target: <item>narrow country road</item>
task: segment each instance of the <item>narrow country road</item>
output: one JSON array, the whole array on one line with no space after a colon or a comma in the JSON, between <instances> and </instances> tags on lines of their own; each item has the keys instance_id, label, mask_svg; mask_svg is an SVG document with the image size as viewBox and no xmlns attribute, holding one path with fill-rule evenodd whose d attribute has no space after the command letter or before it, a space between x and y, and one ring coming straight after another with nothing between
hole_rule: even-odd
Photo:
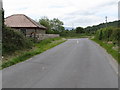
<instances>
[{"instance_id":1,"label":"narrow country road","mask_svg":"<svg viewBox=\"0 0 120 90\"><path fill-rule=\"evenodd\" d=\"M83 39L70 39L64 43L53 48L49 50L26 61L10 67L5 69L2 71L3 79L3 88L118 88L118 80L116 64L112 61L108 54L97 44L90 40L86 38L81 38Z\"/></svg>"}]
</instances>

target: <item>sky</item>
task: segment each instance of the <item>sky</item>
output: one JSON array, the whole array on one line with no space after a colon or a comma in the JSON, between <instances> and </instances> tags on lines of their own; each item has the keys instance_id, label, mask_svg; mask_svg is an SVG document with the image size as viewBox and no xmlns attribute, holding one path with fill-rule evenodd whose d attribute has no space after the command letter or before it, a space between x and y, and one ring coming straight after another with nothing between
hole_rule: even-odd
<instances>
[{"instance_id":1,"label":"sky","mask_svg":"<svg viewBox=\"0 0 120 90\"><path fill-rule=\"evenodd\" d=\"M108 18L108 22L109 22L113 21L118 20L118 4L119 0L3 0L3 7L5 11L5 17L9 16L13 14L24 14L37 21L39 21L39 19L45 16L49 18L50 19L57 18L64 22L64 26L67 27L76 27L80 26L81 27L85 27L100 24L105 22L105 16L109 17Z\"/></svg>"}]
</instances>

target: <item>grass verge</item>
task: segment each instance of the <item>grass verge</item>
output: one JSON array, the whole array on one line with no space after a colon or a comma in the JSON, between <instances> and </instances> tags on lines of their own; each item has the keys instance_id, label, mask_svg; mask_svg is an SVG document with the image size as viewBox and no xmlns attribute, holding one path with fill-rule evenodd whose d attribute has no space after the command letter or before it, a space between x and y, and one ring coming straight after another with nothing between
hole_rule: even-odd
<instances>
[{"instance_id":1,"label":"grass verge","mask_svg":"<svg viewBox=\"0 0 120 90\"><path fill-rule=\"evenodd\" d=\"M115 45L111 43L112 44L109 44L106 42L101 41L96 39L90 39L92 40L99 44L101 46L106 49L107 52L112 55L115 60L120 64L119 55L120 55L119 50L114 50L113 48Z\"/></svg>"},{"instance_id":2,"label":"grass verge","mask_svg":"<svg viewBox=\"0 0 120 90\"><path fill-rule=\"evenodd\" d=\"M47 39L42 41L39 43L34 44L34 49L25 51L19 51L19 54L7 60L2 62L1 69L11 66L26 60L32 57L45 51L58 45L66 41L66 39L60 38L50 38L52 39Z\"/></svg>"}]
</instances>

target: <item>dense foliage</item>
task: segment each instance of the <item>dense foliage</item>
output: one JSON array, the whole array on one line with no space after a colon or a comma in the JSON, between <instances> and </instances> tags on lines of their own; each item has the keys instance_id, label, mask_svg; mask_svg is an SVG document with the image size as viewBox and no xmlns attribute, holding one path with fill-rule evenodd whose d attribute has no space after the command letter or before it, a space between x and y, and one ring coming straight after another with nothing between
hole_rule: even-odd
<instances>
[{"instance_id":1,"label":"dense foliage","mask_svg":"<svg viewBox=\"0 0 120 90\"><path fill-rule=\"evenodd\" d=\"M0 57L2 54L2 29L4 25L4 10L0 10ZM0 58L1 60L1 56Z\"/></svg>"},{"instance_id":2,"label":"dense foliage","mask_svg":"<svg viewBox=\"0 0 120 90\"><path fill-rule=\"evenodd\" d=\"M76 29L76 33L80 33L81 35L81 33L85 33L84 28L80 27L77 27Z\"/></svg>"},{"instance_id":3,"label":"dense foliage","mask_svg":"<svg viewBox=\"0 0 120 90\"><path fill-rule=\"evenodd\" d=\"M85 28L85 32L91 34L95 34L96 31L102 28L105 28L106 27L106 23L102 23L98 25L89 26ZM113 22L108 22L107 25L108 27L112 27L110 26L114 27L118 27L120 24L119 25L120 21L115 21Z\"/></svg>"},{"instance_id":4,"label":"dense foliage","mask_svg":"<svg viewBox=\"0 0 120 90\"><path fill-rule=\"evenodd\" d=\"M39 22L40 24L46 27L47 27L47 29L46 33L49 34L60 34L60 36L67 37L77 37L75 36L80 37L80 34L85 33L84 28L80 27L75 28L77 29L69 30L65 30L64 26L63 28L64 23L58 19L56 18L55 18L51 20L46 17L44 17L40 19Z\"/></svg>"},{"instance_id":5,"label":"dense foliage","mask_svg":"<svg viewBox=\"0 0 120 90\"><path fill-rule=\"evenodd\" d=\"M0 10L0 29L2 26L2 10Z\"/></svg>"},{"instance_id":6,"label":"dense foliage","mask_svg":"<svg viewBox=\"0 0 120 90\"><path fill-rule=\"evenodd\" d=\"M0 28L4 26L4 10L0 10Z\"/></svg>"},{"instance_id":7,"label":"dense foliage","mask_svg":"<svg viewBox=\"0 0 120 90\"><path fill-rule=\"evenodd\" d=\"M31 48L32 44L33 43L29 40L23 35L19 32L7 27L5 27L3 28L2 37L3 37L2 40L3 38L2 42L3 40L2 45L3 51L2 49L3 55L5 54L9 54L15 52L17 50L19 50L27 48Z\"/></svg>"},{"instance_id":8,"label":"dense foliage","mask_svg":"<svg viewBox=\"0 0 120 90\"><path fill-rule=\"evenodd\" d=\"M119 44L120 37L119 39L120 35L120 28L108 27L109 28L104 28L97 31L96 34L96 39L106 41L111 41L115 44Z\"/></svg>"},{"instance_id":9,"label":"dense foliage","mask_svg":"<svg viewBox=\"0 0 120 90\"><path fill-rule=\"evenodd\" d=\"M63 26L64 25L63 22L56 18L55 18L51 20L46 17L44 17L40 19L39 22L39 23L47 28L47 29L46 33L49 34L60 34L65 30Z\"/></svg>"}]
</instances>

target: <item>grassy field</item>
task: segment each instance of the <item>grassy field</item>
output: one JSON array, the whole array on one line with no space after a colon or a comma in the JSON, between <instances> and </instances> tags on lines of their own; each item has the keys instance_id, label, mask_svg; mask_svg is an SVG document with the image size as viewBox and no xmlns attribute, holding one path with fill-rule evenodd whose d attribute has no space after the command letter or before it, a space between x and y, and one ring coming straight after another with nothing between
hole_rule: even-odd
<instances>
[{"instance_id":1,"label":"grassy field","mask_svg":"<svg viewBox=\"0 0 120 90\"><path fill-rule=\"evenodd\" d=\"M18 51L9 56L9 55L5 57L4 57L1 67L1 69L11 66L18 63L26 60L34 56L35 55L39 54L47 50L60 44L66 41L66 39L62 38L51 38L53 39L48 39L44 40L39 43L34 44L34 47L31 49L30 50Z\"/></svg>"},{"instance_id":2,"label":"grassy field","mask_svg":"<svg viewBox=\"0 0 120 90\"><path fill-rule=\"evenodd\" d=\"M113 45L115 44L105 42L95 39L90 39L94 41L104 48L105 48L108 53L112 55L114 59L116 59L119 64L120 64L119 56L120 54L118 49L112 49L117 46Z\"/></svg>"}]
</instances>

